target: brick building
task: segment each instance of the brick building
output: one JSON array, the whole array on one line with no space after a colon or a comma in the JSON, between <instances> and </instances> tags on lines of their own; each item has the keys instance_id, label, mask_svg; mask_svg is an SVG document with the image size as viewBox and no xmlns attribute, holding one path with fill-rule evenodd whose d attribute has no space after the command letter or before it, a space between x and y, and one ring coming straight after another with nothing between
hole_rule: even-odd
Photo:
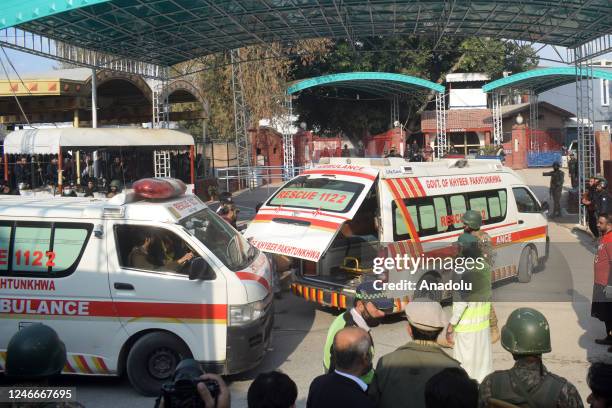
<instances>
[{"instance_id":1,"label":"brick building","mask_svg":"<svg viewBox=\"0 0 612 408\"><path fill-rule=\"evenodd\" d=\"M476 152L482 147L492 143L491 137L493 130L491 110L487 109L476 108L474 109L452 109L447 111L447 135L449 146L451 143L460 154L468 154ZM435 149L436 131L436 111L424 111L421 116L421 129L424 135L424 143L432 145Z\"/></svg>"}]
</instances>

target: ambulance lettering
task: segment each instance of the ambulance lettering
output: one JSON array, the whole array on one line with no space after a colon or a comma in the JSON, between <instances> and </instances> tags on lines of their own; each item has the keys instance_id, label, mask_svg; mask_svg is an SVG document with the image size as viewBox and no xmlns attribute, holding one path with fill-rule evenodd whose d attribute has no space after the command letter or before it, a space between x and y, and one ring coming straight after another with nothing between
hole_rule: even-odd
<instances>
[{"instance_id":1,"label":"ambulance lettering","mask_svg":"<svg viewBox=\"0 0 612 408\"><path fill-rule=\"evenodd\" d=\"M512 234L508 233L509 234L500 235L495 238L495 244L503 244L512 242Z\"/></svg>"},{"instance_id":2,"label":"ambulance lettering","mask_svg":"<svg viewBox=\"0 0 612 408\"><path fill-rule=\"evenodd\" d=\"M440 217L440 221L441 225L445 227L453 225L462 223L462 221L463 213L456 213L458 214L454 214L446 216L442 216ZM486 216L486 212L485 210L481 210L481 215L485 220Z\"/></svg>"},{"instance_id":3,"label":"ambulance lettering","mask_svg":"<svg viewBox=\"0 0 612 408\"><path fill-rule=\"evenodd\" d=\"M473 186L502 184L502 179L500 175L487 175L485 176L474 176L466 177L468 176L456 177L446 177L429 179L425 180L425 186L429 189L435 189L460 187Z\"/></svg>"},{"instance_id":4,"label":"ambulance lettering","mask_svg":"<svg viewBox=\"0 0 612 408\"><path fill-rule=\"evenodd\" d=\"M32 250L29 249L25 250L17 249L13 256L14 265L19 266L49 267L55 266L56 253L54 251ZM8 250L4 248L0 248L0 266L8 264Z\"/></svg>"},{"instance_id":5,"label":"ambulance lettering","mask_svg":"<svg viewBox=\"0 0 612 408\"><path fill-rule=\"evenodd\" d=\"M53 280L41 279L30 279L8 278L0 278L0 289L20 290L43 291L55 291L55 283Z\"/></svg>"},{"instance_id":6,"label":"ambulance lettering","mask_svg":"<svg viewBox=\"0 0 612 408\"><path fill-rule=\"evenodd\" d=\"M89 316L89 302L85 301L48 300L24 299L14 299L0 298L0 314L27 314L79 316Z\"/></svg>"}]
</instances>

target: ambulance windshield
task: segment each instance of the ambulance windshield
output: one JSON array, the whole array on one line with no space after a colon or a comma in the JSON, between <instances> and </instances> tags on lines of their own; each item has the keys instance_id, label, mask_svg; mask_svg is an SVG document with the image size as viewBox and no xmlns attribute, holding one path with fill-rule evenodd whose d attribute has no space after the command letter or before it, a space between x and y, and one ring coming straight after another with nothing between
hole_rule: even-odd
<instances>
[{"instance_id":1,"label":"ambulance windshield","mask_svg":"<svg viewBox=\"0 0 612 408\"><path fill-rule=\"evenodd\" d=\"M314 209L319 209L334 212L345 212L351 209L352 205L363 189L364 185L357 183L342 180L338 180L332 176L315 177L301 176L289 182L271 198L267 204L269 206L277 206L303 208Z\"/></svg>"},{"instance_id":2,"label":"ambulance windshield","mask_svg":"<svg viewBox=\"0 0 612 408\"><path fill-rule=\"evenodd\" d=\"M246 239L226 222L212 211L206 208L195 213L181 220L180 223L185 228L208 248L232 271L237 271L245 267L253 260L257 253L256 248L250 245Z\"/></svg>"}]
</instances>

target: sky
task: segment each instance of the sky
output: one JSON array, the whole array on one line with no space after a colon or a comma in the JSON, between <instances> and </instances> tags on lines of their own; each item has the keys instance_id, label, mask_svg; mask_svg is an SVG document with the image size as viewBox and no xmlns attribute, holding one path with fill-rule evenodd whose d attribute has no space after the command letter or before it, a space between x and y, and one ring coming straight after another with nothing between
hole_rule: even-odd
<instances>
[{"instance_id":1,"label":"sky","mask_svg":"<svg viewBox=\"0 0 612 408\"><path fill-rule=\"evenodd\" d=\"M58 65L58 62L54 60L6 48L5 49L11 61L21 76L34 74L44 72L51 70ZM554 50L550 47L546 47L538 53L542 58L553 59L559 59ZM565 64L542 60L540 63L541 66L562 66ZM601 58L612 59L612 54L609 54ZM5 76L4 72L0 70L0 78L4 78ZM565 57L565 50L561 49L560 53ZM0 52L0 55L4 61L4 55ZM6 69L10 69L8 65ZM536 44L536 49L538 48Z\"/></svg>"}]
</instances>

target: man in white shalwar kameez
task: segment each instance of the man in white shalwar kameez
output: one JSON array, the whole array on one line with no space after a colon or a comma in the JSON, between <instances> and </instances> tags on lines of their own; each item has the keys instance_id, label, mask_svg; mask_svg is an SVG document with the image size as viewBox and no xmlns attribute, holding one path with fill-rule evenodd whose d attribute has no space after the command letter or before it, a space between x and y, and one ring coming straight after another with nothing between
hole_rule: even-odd
<instances>
[{"instance_id":1,"label":"man in white shalwar kameez","mask_svg":"<svg viewBox=\"0 0 612 408\"><path fill-rule=\"evenodd\" d=\"M480 383L485 377L493 371L492 362L491 335L489 321L490 308L491 306L490 302L453 302L453 313L449 323L449 327L447 333L450 332L453 337L449 342L454 341L454 358L459 361L470 377L476 380Z\"/></svg>"}]
</instances>

